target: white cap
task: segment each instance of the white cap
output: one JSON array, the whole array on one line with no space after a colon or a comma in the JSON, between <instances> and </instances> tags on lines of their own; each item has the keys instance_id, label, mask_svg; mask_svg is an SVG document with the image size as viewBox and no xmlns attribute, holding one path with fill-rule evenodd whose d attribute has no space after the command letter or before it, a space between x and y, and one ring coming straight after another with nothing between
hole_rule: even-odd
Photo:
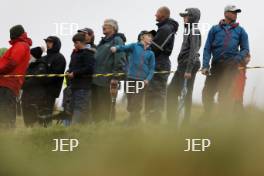
<instances>
[{"instance_id":1,"label":"white cap","mask_svg":"<svg viewBox=\"0 0 264 176\"><path fill-rule=\"evenodd\" d=\"M226 12L232 12L241 13L241 9L238 8L234 5L227 5L224 10Z\"/></svg>"}]
</instances>

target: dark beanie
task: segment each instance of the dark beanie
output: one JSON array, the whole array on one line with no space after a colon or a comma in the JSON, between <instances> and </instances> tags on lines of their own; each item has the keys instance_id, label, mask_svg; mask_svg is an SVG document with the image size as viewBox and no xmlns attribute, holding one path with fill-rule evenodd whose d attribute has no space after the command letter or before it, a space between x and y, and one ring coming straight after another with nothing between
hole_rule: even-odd
<instances>
[{"instance_id":1,"label":"dark beanie","mask_svg":"<svg viewBox=\"0 0 264 176\"><path fill-rule=\"evenodd\" d=\"M24 32L25 34L25 31L22 25L17 25L13 26L10 30L10 39L12 40L16 39L22 35Z\"/></svg>"},{"instance_id":2,"label":"dark beanie","mask_svg":"<svg viewBox=\"0 0 264 176\"><path fill-rule=\"evenodd\" d=\"M41 58L41 57L43 53L43 51L41 47L34 47L36 48L32 48L30 51L31 55L35 58L37 59Z\"/></svg>"}]
</instances>

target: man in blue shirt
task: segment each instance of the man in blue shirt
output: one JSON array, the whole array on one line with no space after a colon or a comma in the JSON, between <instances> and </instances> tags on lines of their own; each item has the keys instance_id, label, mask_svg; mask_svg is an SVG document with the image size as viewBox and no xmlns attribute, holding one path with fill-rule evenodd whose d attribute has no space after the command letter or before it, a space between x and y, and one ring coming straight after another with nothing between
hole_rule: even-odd
<instances>
[{"instance_id":1,"label":"man in blue shirt","mask_svg":"<svg viewBox=\"0 0 264 176\"><path fill-rule=\"evenodd\" d=\"M209 32L207 40L205 46L203 56L203 62L202 73L207 76L204 87L202 96L206 115L209 115L212 110L212 106L214 101L214 96L218 91L218 101L221 107L226 109L222 109L223 112L227 112L227 108L231 108L232 102L230 98L231 88L234 81L234 76L238 73L239 69L239 63L243 62L249 52L249 47L248 36L245 30L236 22L237 14L242 11L233 5L230 5L225 7L225 19L221 20L219 24L212 27ZM211 62L211 68L210 65L210 60Z\"/></svg>"}]
</instances>

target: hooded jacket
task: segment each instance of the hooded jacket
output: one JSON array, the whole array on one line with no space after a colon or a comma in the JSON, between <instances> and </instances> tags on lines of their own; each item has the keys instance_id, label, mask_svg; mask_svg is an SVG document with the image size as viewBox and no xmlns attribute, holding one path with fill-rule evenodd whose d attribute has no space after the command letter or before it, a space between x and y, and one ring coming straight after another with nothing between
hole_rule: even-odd
<instances>
[{"instance_id":1,"label":"hooded jacket","mask_svg":"<svg viewBox=\"0 0 264 176\"><path fill-rule=\"evenodd\" d=\"M130 78L138 80L151 80L153 76L155 69L155 56L153 52L152 53L151 48L149 48L145 50L143 44L139 42L138 43L134 43L127 45L123 45L117 46L117 52L122 52L122 51L126 52L130 54L129 61L129 63L127 77Z\"/></svg>"},{"instance_id":2,"label":"hooded jacket","mask_svg":"<svg viewBox=\"0 0 264 176\"><path fill-rule=\"evenodd\" d=\"M196 71L198 70L200 66L200 62L199 57L200 57L199 50L201 46L201 34L199 28L198 30L198 25L200 18L200 10L196 8L189 8L185 10L188 11L189 20L189 24L185 24L185 32L183 38L183 42L181 48L181 50L178 56L178 69L176 70L183 72L192 73L194 66Z\"/></svg>"},{"instance_id":3,"label":"hooded jacket","mask_svg":"<svg viewBox=\"0 0 264 176\"><path fill-rule=\"evenodd\" d=\"M124 34L118 33L111 36L113 37L108 38L104 37L102 39L97 47L97 50L95 56L96 63L95 66L95 74L117 73L124 72L125 68L126 58L126 56L124 52L116 53L112 53L110 49L112 47L118 45L123 45L126 41ZM109 86L109 84L111 77L97 77L93 79L93 83L98 86L107 87Z\"/></svg>"},{"instance_id":4,"label":"hooded jacket","mask_svg":"<svg viewBox=\"0 0 264 176\"><path fill-rule=\"evenodd\" d=\"M48 66L48 74L64 74L66 65L66 61L64 57L60 52L61 46L61 42L59 38L55 36L51 36L48 38L52 39L53 43L53 47L52 48L47 50L47 55L42 58L44 62L46 62ZM47 92L52 96L56 98L59 97L63 82L64 77L53 77L49 78L46 78L46 82L45 80Z\"/></svg>"},{"instance_id":5,"label":"hooded jacket","mask_svg":"<svg viewBox=\"0 0 264 176\"><path fill-rule=\"evenodd\" d=\"M171 66L170 59L169 61L169 56L171 55L174 45L174 43L175 35L178 30L178 28L179 24L173 19L169 18L164 21L159 23L157 23L158 28L157 33L154 38L153 41L154 42L158 45L161 46L165 41L168 37L170 35L172 35L168 41L166 43L163 48L163 51L158 48L157 46L153 45L151 45L152 50L155 54L156 60L156 70L170 70Z\"/></svg>"},{"instance_id":6,"label":"hooded jacket","mask_svg":"<svg viewBox=\"0 0 264 176\"><path fill-rule=\"evenodd\" d=\"M23 75L25 74L28 67L30 56L30 47L32 43L31 39L27 37L27 33L23 33L19 38L12 40L9 42L12 46L5 53L0 59L0 75ZM19 93L19 91L24 82L24 78L22 77L10 77L8 78L0 77L0 87L5 87L11 90L17 97Z\"/></svg>"},{"instance_id":7,"label":"hooded jacket","mask_svg":"<svg viewBox=\"0 0 264 176\"><path fill-rule=\"evenodd\" d=\"M244 29L237 23L228 24L223 20L221 20L219 24L214 26L210 29L204 49L203 58L203 68L209 68L210 60L211 60L211 56L213 56L212 61L217 62L222 59L233 59L239 62L243 61L243 60L249 52L249 46L248 35Z\"/></svg>"}]
</instances>

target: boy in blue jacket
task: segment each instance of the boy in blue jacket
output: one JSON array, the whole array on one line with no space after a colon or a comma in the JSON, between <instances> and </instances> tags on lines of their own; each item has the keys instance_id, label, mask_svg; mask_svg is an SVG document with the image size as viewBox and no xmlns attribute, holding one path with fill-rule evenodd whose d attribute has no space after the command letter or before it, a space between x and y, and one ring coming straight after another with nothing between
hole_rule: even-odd
<instances>
[{"instance_id":1,"label":"boy in blue jacket","mask_svg":"<svg viewBox=\"0 0 264 176\"><path fill-rule=\"evenodd\" d=\"M152 40L156 33L156 31L141 31L138 37L138 42L127 45L121 45L111 48L112 53L119 52L125 52L129 53L129 62L127 74L127 81L129 81L129 92L127 92L127 98L128 100L127 109L129 113L129 121L132 123L136 123L140 121L141 117L141 113L145 88L141 89L136 93L136 85L139 85L139 81L144 83L144 88L148 85L153 76L155 68L155 56L150 47Z\"/></svg>"}]
</instances>

